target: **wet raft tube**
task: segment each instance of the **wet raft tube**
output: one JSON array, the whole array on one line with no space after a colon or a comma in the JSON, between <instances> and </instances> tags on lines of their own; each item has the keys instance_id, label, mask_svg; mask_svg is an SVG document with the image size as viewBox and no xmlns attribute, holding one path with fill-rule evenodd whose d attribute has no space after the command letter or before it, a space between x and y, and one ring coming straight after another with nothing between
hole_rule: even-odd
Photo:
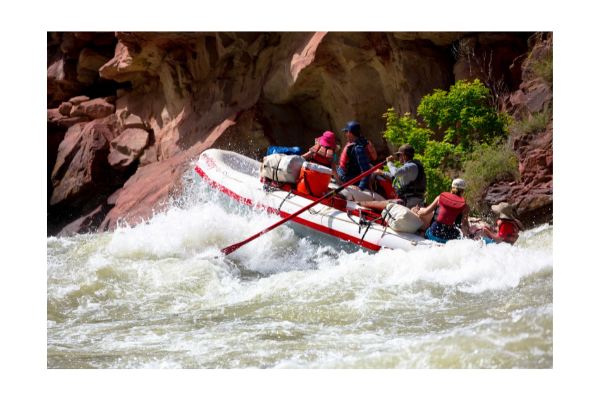
<instances>
[{"instance_id":1,"label":"wet raft tube","mask_svg":"<svg viewBox=\"0 0 600 400\"><path fill-rule=\"evenodd\" d=\"M286 185L280 188L271 187L269 191L264 190L259 171L260 162L233 152L215 149L209 149L201 154L196 164L195 170L207 183L240 203L262 208L273 214L279 213L280 218L285 218L311 203L316 199L295 191L290 192L290 187ZM439 244L409 233L400 233L373 222L365 234L366 226L359 226L360 216L369 215L369 210L361 207L351 201L340 201L336 200L332 205L318 204L307 211L292 219L292 221L316 230L353 243L374 251L378 251L383 248L410 250L422 246L439 246ZM337 186L330 183L329 188L333 191ZM352 215L348 216L348 210Z\"/></svg>"}]
</instances>

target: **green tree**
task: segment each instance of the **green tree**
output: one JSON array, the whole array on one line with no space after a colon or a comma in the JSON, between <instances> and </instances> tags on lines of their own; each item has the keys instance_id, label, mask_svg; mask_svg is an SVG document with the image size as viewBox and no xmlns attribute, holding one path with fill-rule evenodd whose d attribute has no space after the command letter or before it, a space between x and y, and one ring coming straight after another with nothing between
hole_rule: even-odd
<instances>
[{"instance_id":1,"label":"green tree","mask_svg":"<svg viewBox=\"0 0 600 400\"><path fill-rule=\"evenodd\" d=\"M489 90L477 79L471 83L465 80L459 81L451 87L449 92L438 89L434 90L434 93L423 97L416 113L422 117L429 127L436 126L445 132L444 141L458 146L462 151L471 152L475 143L490 144L496 137L505 137L509 134L508 127L511 117L504 113L498 113L490 104L492 97Z\"/></svg>"},{"instance_id":2,"label":"green tree","mask_svg":"<svg viewBox=\"0 0 600 400\"><path fill-rule=\"evenodd\" d=\"M384 116L387 120L384 137L396 145L409 144L415 148L415 158L420 159L424 166L428 181L426 196L427 201L431 202L442 192L447 191L453 178L458 175L461 163L465 156L471 153L476 145L492 143L496 138L506 138L511 116L496 111L490 104L492 99L488 89L477 78L474 82L460 81L453 85L448 92L436 89L433 94L424 96L416 112L427 123L425 128L408 113L399 118L392 107ZM430 127L439 127L445 136L441 142L430 140L433 133Z\"/></svg>"}]
</instances>

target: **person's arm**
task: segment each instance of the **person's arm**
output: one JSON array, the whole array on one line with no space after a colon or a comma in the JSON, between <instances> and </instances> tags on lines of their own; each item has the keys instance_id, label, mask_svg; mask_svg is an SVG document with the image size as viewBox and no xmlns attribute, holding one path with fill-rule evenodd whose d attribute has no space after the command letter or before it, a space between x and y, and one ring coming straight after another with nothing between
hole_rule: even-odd
<instances>
[{"instance_id":1,"label":"person's arm","mask_svg":"<svg viewBox=\"0 0 600 400\"><path fill-rule=\"evenodd\" d=\"M461 229L464 236L464 238L469 238L469 224L468 220L470 211L470 207L466 203L465 205L462 212L462 214Z\"/></svg>"},{"instance_id":2,"label":"person's arm","mask_svg":"<svg viewBox=\"0 0 600 400\"><path fill-rule=\"evenodd\" d=\"M492 240L497 243L500 243L504 241L504 238L500 237L502 236L497 235L487 227L483 227L482 230L482 235Z\"/></svg>"},{"instance_id":3,"label":"person's arm","mask_svg":"<svg viewBox=\"0 0 600 400\"><path fill-rule=\"evenodd\" d=\"M390 172L386 172L378 169L373 173L376 175L384 177L388 179L392 180L394 179L394 175ZM395 168L393 164L393 156L389 156L386 158L387 166L388 164L388 169Z\"/></svg>"},{"instance_id":4,"label":"person's arm","mask_svg":"<svg viewBox=\"0 0 600 400\"><path fill-rule=\"evenodd\" d=\"M379 170L375 171L375 175L383 176L391 180L395 178L405 178L409 180L411 174L413 174L415 180L418 173L418 167L416 170L416 175L414 168L415 166L410 164L406 165L406 164L399 168L393 164L393 158L394 157L390 156L386 159L388 168L391 172L384 172L383 170Z\"/></svg>"},{"instance_id":5,"label":"person's arm","mask_svg":"<svg viewBox=\"0 0 600 400\"><path fill-rule=\"evenodd\" d=\"M429 206L423 209L417 209L416 213L419 216L427 215L433 212L434 212L438 205L439 201L439 195ZM417 207L419 206L415 206L415 208ZM414 207L413 210L414 212Z\"/></svg>"},{"instance_id":6,"label":"person's arm","mask_svg":"<svg viewBox=\"0 0 600 400\"><path fill-rule=\"evenodd\" d=\"M342 184L338 174L336 166L336 162L332 160L331 163L331 167L333 176L335 179L338 185L340 185Z\"/></svg>"},{"instance_id":7,"label":"person's arm","mask_svg":"<svg viewBox=\"0 0 600 400\"><path fill-rule=\"evenodd\" d=\"M301 157L305 159L305 160L309 160L310 159L312 155L311 151L308 151L308 152L302 155Z\"/></svg>"},{"instance_id":8,"label":"person's arm","mask_svg":"<svg viewBox=\"0 0 600 400\"><path fill-rule=\"evenodd\" d=\"M399 168L395 166L392 162L388 162L388 167L390 170L390 176L393 180L393 178L398 178L403 180L403 182L409 182L417 178L418 174L418 167L414 164L405 164Z\"/></svg>"},{"instance_id":9,"label":"person's arm","mask_svg":"<svg viewBox=\"0 0 600 400\"><path fill-rule=\"evenodd\" d=\"M355 149L355 153L361 172L361 174L366 172L371 169L366 151L366 149L362 146L357 146ZM362 178L358 186L359 190L364 190L368 187L370 179L370 174Z\"/></svg>"}]
</instances>

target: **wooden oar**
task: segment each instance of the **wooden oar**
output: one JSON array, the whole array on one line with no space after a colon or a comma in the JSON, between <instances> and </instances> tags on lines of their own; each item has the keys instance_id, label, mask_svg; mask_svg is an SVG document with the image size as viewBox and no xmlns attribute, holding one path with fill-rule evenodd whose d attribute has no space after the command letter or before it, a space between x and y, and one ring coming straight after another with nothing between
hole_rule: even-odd
<instances>
[{"instance_id":1,"label":"wooden oar","mask_svg":"<svg viewBox=\"0 0 600 400\"><path fill-rule=\"evenodd\" d=\"M384 161L376 166L353 179L343 185L332 191L305 207L260 232L245 240L220 250L224 255L228 255L244 245L250 242L273 229L292 219L310 208L341 191L346 187L358 181L384 165Z\"/></svg>"}]
</instances>

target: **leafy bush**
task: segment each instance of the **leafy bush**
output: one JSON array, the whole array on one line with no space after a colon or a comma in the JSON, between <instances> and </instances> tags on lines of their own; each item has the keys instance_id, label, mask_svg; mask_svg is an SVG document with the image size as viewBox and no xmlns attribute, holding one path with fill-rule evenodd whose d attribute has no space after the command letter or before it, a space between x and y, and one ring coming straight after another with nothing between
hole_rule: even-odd
<instances>
[{"instance_id":1,"label":"leafy bush","mask_svg":"<svg viewBox=\"0 0 600 400\"><path fill-rule=\"evenodd\" d=\"M506 142L498 140L491 145L475 145L472 153L467 156L463 164L463 171L460 177L467 182L467 189L465 192L465 198L475 212L479 211L481 208L479 204L484 194L493 182L503 180L520 180L519 164L515 153Z\"/></svg>"},{"instance_id":2,"label":"leafy bush","mask_svg":"<svg viewBox=\"0 0 600 400\"><path fill-rule=\"evenodd\" d=\"M511 136L514 137L519 136L523 134L530 133L539 133L545 131L546 127L550 120L552 115L552 107L549 108L533 115L533 117L531 120L525 119L521 121L516 121L510 126Z\"/></svg>"},{"instance_id":3,"label":"leafy bush","mask_svg":"<svg viewBox=\"0 0 600 400\"><path fill-rule=\"evenodd\" d=\"M449 92L436 89L433 94L424 96L416 112L427 122L429 127L436 126L443 129L445 134L444 142L457 144L461 150L469 152L475 143L490 143L494 138L507 135L510 116L504 113L499 114L494 108L489 105L492 100L491 92L476 78L472 83L465 80L458 81L455 85L451 86Z\"/></svg>"},{"instance_id":4,"label":"leafy bush","mask_svg":"<svg viewBox=\"0 0 600 400\"><path fill-rule=\"evenodd\" d=\"M547 85L552 86L553 84L553 50L551 50L540 60L532 60L532 67L536 75L542 79Z\"/></svg>"},{"instance_id":5,"label":"leafy bush","mask_svg":"<svg viewBox=\"0 0 600 400\"><path fill-rule=\"evenodd\" d=\"M472 152L475 146L491 144L496 138L505 138L508 133L508 126L511 121L507 114L499 114L489 104L491 97L489 91L476 79L474 82L460 81L451 87L449 92L437 90L423 98L416 112L426 121L427 127L423 127L407 113L404 117L399 118L392 107L384 116L388 119L384 133L386 139L397 145L409 144L415 148L415 157L423 163L428 181L427 185L426 200L430 203L441 193L449 190L453 178L457 176L463 158ZM433 126L441 128L445 135L441 143L429 139L434 134L429 128Z\"/></svg>"}]
</instances>

